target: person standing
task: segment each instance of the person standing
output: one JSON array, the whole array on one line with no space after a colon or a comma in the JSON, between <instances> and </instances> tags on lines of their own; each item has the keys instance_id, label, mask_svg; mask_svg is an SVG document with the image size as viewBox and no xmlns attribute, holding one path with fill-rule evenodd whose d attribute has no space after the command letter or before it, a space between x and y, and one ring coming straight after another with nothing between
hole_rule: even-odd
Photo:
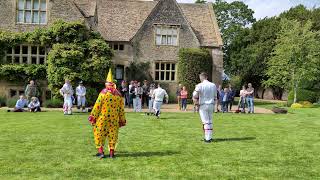
<instances>
[{"instance_id":1,"label":"person standing","mask_svg":"<svg viewBox=\"0 0 320 180\"><path fill-rule=\"evenodd\" d=\"M142 108L141 103L142 105L142 101L143 89L140 85L140 82L137 82L136 85L135 90L134 94L135 92L134 107L134 112L141 112Z\"/></svg>"},{"instance_id":2,"label":"person standing","mask_svg":"<svg viewBox=\"0 0 320 180\"><path fill-rule=\"evenodd\" d=\"M220 112L219 106L219 104L221 109L221 101L220 97L221 89L222 89L221 85L218 86L217 95L217 102L215 103L216 105L216 112Z\"/></svg>"},{"instance_id":3,"label":"person standing","mask_svg":"<svg viewBox=\"0 0 320 180\"><path fill-rule=\"evenodd\" d=\"M242 109L241 113L242 112L243 113L247 112L245 111L246 99L246 87L244 86L242 86L242 90L240 90L240 97L238 105L238 109L239 111L241 107Z\"/></svg>"},{"instance_id":4,"label":"person standing","mask_svg":"<svg viewBox=\"0 0 320 180\"><path fill-rule=\"evenodd\" d=\"M219 98L221 102L221 109L223 113L228 112L228 107L229 101L228 101L230 98L229 91L228 93L228 88L224 88L224 91L221 91L220 96L220 98Z\"/></svg>"},{"instance_id":5,"label":"person standing","mask_svg":"<svg viewBox=\"0 0 320 180\"><path fill-rule=\"evenodd\" d=\"M148 102L149 108L149 113L152 113L153 111L154 97L152 97L153 93L155 89L155 85L153 84L151 84L150 87L148 94L149 98L149 104Z\"/></svg>"},{"instance_id":6,"label":"person standing","mask_svg":"<svg viewBox=\"0 0 320 180\"><path fill-rule=\"evenodd\" d=\"M60 88L60 93L64 98L63 111L64 109L64 115L71 115L72 113L72 106L73 104L72 97L74 93L72 86L70 83L71 82L67 79L66 78L65 83L61 89Z\"/></svg>"},{"instance_id":7,"label":"person standing","mask_svg":"<svg viewBox=\"0 0 320 180\"><path fill-rule=\"evenodd\" d=\"M154 99L153 109L154 109L155 115L159 120L160 116L160 114L162 103L163 105L164 97L165 99L167 104L169 101L169 97L166 91L167 90L162 89L160 83L158 84L158 88L153 91L153 95L152 96Z\"/></svg>"},{"instance_id":8,"label":"person standing","mask_svg":"<svg viewBox=\"0 0 320 180\"><path fill-rule=\"evenodd\" d=\"M31 101L28 106L30 112L41 112L40 103L38 98L37 97L33 97L32 96Z\"/></svg>"},{"instance_id":9,"label":"person standing","mask_svg":"<svg viewBox=\"0 0 320 180\"><path fill-rule=\"evenodd\" d=\"M79 85L76 89L77 101L77 107L80 112L80 108L82 107L82 112L85 112L85 107L86 99L85 95L86 97L86 89L83 85L83 82L81 81L80 80Z\"/></svg>"},{"instance_id":10,"label":"person standing","mask_svg":"<svg viewBox=\"0 0 320 180\"><path fill-rule=\"evenodd\" d=\"M181 104L181 96L182 84L179 84L176 92L176 96L178 104L179 107L178 107L180 111L182 109Z\"/></svg>"},{"instance_id":11,"label":"person standing","mask_svg":"<svg viewBox=\"0 0 320 180\"><path fill-rule=\"evenodd\" d=\"M132 108L133 106L133 100L135 97L134 93L135 85L135 81L130 81L129 90L129 108Z\"/></svg>"},{"instance_id":12,"label":"person standing","mask_svg":"<svg viewBox=\"0 0 320 180\"><path fill-rule=\"evenodd\" d=\"M228 88L229 93L229 97L228 104L229 102L229 107L228 107L231 112L232 110L232 108L235 96L235 92L231 85L229 85L229 90Z\"/></svg>"},{"instance_id":13,"label":"person standing","mask_svg":"<svg viewBox=\"0 0 320 180\"><path fill-rule=\"evenodd\" d=\"M180 94L181 98L181 106L183 111L187 111L186 107L187 109L187 100L188 92L185 86L184 85L181 91L181 96Z\"/></svg>"},{"instance_id":14,"label":"person standing","mask_svg":"<svg viewBox=\"0 0 320 180\"><path fill-rule=\"evenodd\" d=\"M90 115L88 119L93 128L94 139L95 145L98 151L99 152L95 155L101 158L105 157L104 151L104 147L106 139L108 140L109 158L114 158L116 145L118 140L119 127L120 128L126 125L126 120L125 116L123 99L120 93L116 88L115 84L113 83L113 79L111 70L110 68L105 85L105 89L101 91L97 99Z\"/></svg>"},{"instance_id":15,"label":"person standing","mask_svg":"<svg viewBox=\"0 0 320 180\"><path fill-rule=\"evenodd\" d=\"M149 99L148 101L149 97L148 99L149 95L148 97L149 88L148 81L146 80L144 80L142 88L143 89L142 102L142 106L143 108L145 104L148 108Z\"/></svg>"},{"instance_id":16,"label":"person standing","mask_svg":"<svg viewBox=\"0 0 320 180\"><path fill-rule=\"evenodd\" d=\"M208 143L212 142L213 124L213 117L214 107L215 101L217 97L217 91L216 86L215 84L208 81L208 77L207 73L202 72L199 76L201 83L197 85L195 89L193 94L193 98L195 102L199 107L199 112L201 120L203 125L204 135L204 140L207 144Z\"/></svg>"},{"instance_id":17,"label":"person standing","mask_svg":"<svg viewBox=\"0 0 320 180\"><path fill-rule=\"evenodd\" d=\"M129 96L128 92L129 92L127 85L127 83L124 79L121 83L121 92L124 99L124 104L129 106Z\"/></svg>"},{"instance_id":18,"label":"person standing","mask_svg":"<svg viewBox=\"0 0 320 180\"><path fill-rule=\"evenodd\" d=\"M248 87L246 91L248 92L246 92L246 96L248 107L248 113L254 113L254 88L253 88L251 83L248 83Z\"/></svg>"},{"instance_id":19,"label":"person standing","mask_svg":"<svg viewBox=\"0 0 320 180\"><path fill-rule=\"evenodd\" d=\"M34 80L31 80L29 84L26 86L25 93L27 100L30 101L32 97L38 97L38 95L39 95L37 86L35 84Z\"/></svg>"}]
</instances>

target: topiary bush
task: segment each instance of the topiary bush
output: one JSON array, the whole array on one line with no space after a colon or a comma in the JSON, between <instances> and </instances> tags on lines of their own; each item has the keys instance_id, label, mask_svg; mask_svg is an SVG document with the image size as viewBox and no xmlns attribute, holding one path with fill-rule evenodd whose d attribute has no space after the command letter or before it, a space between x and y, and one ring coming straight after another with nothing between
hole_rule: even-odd
<instances>
[{"instance_id":1,"label":"topiary bush","mask_svg":"<svg viewBox=\"0 0 320 180\"><path fill-rule=\"evenodd\" d=\"M291 106L291 108L296 109L303 108L303 105L298 103L293 103Z\"/></svg>"},{"instance_id":2,"label":"topiary bush","mask_svg":"<svg viewBox=\"0 0 320 180\"><path fill-rule=\"evenodd\" d=\"M211 80L212 68L212 58L208 50L204 49L194 48L183 48L179 50L178 73L178 79L179 83L183 84L187 88L189 92L191 92L194 90L196 84L200 82L199 78L199 74L202 72L206 72L209 76L209 80ZM190 99L192 95L192 92L188 94L188 95Z\"/></svg>"},{"instance_id":3,"label":"topiary bush","mask_svg":"<svg viewBox=\"0 0 320 180\"><path fill-rule=\"evenodd\" d=\"M313 91L301 89L298 89L297 94L297 102L302 101L308 101L312 103L317 102L318 98L319 98L319 94ZM291 106L289 105L293 104L294 94L293 90L292 92L291 90L288 95L288 105Z\"/></svg>"},{"instance_id":4,"label":"topiary bush","mask_svg":"<svg viewBox=\"0 0 320 180\"><path fill-rule=\"evenodd\" d=\"M63 106L63 101L60 99L52 99L50 100L46 100L43 105L44 107L49 108L62 108Z\"/></svg>"}]
</instances>

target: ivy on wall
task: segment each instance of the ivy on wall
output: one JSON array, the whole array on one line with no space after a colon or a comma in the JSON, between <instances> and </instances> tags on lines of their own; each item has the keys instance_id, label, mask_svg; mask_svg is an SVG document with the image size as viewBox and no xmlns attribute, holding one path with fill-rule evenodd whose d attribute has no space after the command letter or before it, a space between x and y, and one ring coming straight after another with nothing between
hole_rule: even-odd
<instances>
[{"instance_id":1,"label":"ivy on wall","mask_svg":"<svg viewBox=\"0 0 320 180\"><path fill-rule=\"evenodd\" d=\"M65 22L60 19L47 28L40 28L30 32L25 32L19 33L4 31L0 31L0 78L10 81L25 81L29 79L48 79L49 88L53 91L54 96L58 94L58 89L63 85L65 77L66 78L70 79L75 87L78 81L82 80L88 86L92 88L102 87L99 84L104 82L108 68L112 66L111 59L113 54L108 45L99 33L92 31L85 26L83 22L78 21L72 22ZM7 64L3 61L6 51L11 48L23 43L24 44L39 45L44 46L50 49L47 58L47 64L43 65L11 64Z\"/></svg>"}]
</instances>

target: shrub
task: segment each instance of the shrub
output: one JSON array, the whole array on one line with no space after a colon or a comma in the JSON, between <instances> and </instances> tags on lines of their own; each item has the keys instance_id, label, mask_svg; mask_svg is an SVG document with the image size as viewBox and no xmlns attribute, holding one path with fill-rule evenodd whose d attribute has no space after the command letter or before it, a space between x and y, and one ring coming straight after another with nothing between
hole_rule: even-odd
<instances>
[{"instance_id":1,"label":"shrub","mask_svg":"<svg viewBox=\"0 0 320 180\"><path fill-rule=\"evenodd\" d=\"M316 93L316 92L308 90L300 89L297 91L297 102L302 101L308 101L312 103L316 102L318 100L319 96L320 95ZM288 95L288 105L290 106L293 102L294 96L294 92L292 91L290 91Z\"/></svg>"},{"instance_id":2,"label":"shrub","mask_svg":"<svg viewBox=\"0 0 320 180\"><path fill-rule=\"evenodd\" d=\"M94 105L99 93L98 92L95 88L91 88L90 87L86 88L86 105L89 106L89 107Z\"/></svg>"},{"instance_id":3,"label":"shrub","mask_svg":"<svg viewBox=\"0 0 320 180\"><path fill-rule=\"evenodd\" d=\"M19 98L12 98L8 99L6 103L7 107L12 108L14 108L18 99Z\"/></svg>"},{"instance_id":4,"label":"shrub","mask_svg":"<svg viewBox=\"0 0 320 180\"><path fill-rule=\"evenodd\" d=\"M304 107L302 108L312 108L313 106L313 104L311 102L307 101L300 101L299 104L300 104Z\"/></svg>"},{"instance_id":5,"label":"shrub","mask_svg":"<svg viewBox=\"0 0 320 180\"><path fill-rule=\"evenodd\" d=\"M203 49L193 48L182 48L184 49L180 49L179 53L178 70L178 79L179 83L183 84L189 91L194 89L196 84L200 82L199 78L199 74L202 72L206 72L209 76L209 80L211 80L212 68L212 58L210 54L207 50ZM191 93L189 93L189 98L191 98Z\"/></svg>"},{"instance_id":6,"label":"shrub","mask_svg":"<svg viewBox=\"0 0 320 180\"><path fill-rule=\"evenodd\" d=\"M6 106L6 98L2 96L0 96L0 107L5 106Z\"/></svg>"},{"instance_id":7,"label":"shrub","mask_svg":"<svg viewBox=\"0 0 320 180\"><path fill-rule=\"evenodd\" d=\"M63 101L60 99L52 99L50 100L46 100L43 105L44 107L49 108L62 108L63 106Z\"/></svg>"},{"instance_id":8,"label":"shrub","mask_svg":"<svg viewBox=\"0 0 320 180\"><path fill-rule=\"evenodd\" d=\"M293 103L291 106L291 108L298 109L299 108L303 108L303 105L298 103Z\"/></svg>"}]
</instances>

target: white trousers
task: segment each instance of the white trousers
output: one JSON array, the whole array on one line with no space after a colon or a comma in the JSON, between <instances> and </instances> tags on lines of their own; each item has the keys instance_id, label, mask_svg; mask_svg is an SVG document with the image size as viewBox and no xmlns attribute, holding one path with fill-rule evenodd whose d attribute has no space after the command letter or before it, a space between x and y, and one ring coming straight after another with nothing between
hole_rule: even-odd
<instances>
[{"instance_id":1,"label":"white trousers","mask_svg":"<svg viewBox=\"0 0 320 180\"><path fill-rule=\"evenodd\" d=\"M134 112L141 112L141 98L137 97L133 99L133 104Z\"/></svg>"},{"instance_id":2,"label":"white trousers","mask_svg":"<svg viewBox=\"0 0 320 180\"><path fill-rule=\"evenodd\" d=\"M151 98L149 101L149 112L153 112L153 109L154 99Z\"/></svg>"},{"instance_id":3,"label":"white trousers","mask_svg":"<svg viewBox=\"0 0 320 180\"><path fill-rule=\"evenodd\" d=\"M85 96L77 96L77 106L80 107L78 106L85 107L85 104L86 100Z\"/></svg>"},{"instance_id":4,"label":"white trousers","mask_svg":"<svg viewBox=\"0 0 320 180\"><path fill-rule=\"evenodd\" d=\"M204 135L205 140L210 140L212 139L213 127L213 120L214 104L202 104L204 105L200 105L199 112L201 120L203 125Z\"/></svg>"},{"instance_id":5,"label":"white trousers","mask_svg":"<svg viewBox=\"0 0 320 180\"><path fill-rule=\"evenodd\" d=\"M161 107L163 102L155 101L154 100L153 107L153 108L156 114L159 110L160 113Z\"/></svg>"},{"instance_id":6,"label":"white trousers","mask_svg":"<svg viewBox=\"0 0 320 180\"><path fill-rule=\"evenodd\" d=\"M72 114L71 113L73 112L71 110L72 106L73 102L72 104L72 99L70 98L65 98L64 101L63 110L64 108L64 113Z\"/></svg>"}]
</instances>

